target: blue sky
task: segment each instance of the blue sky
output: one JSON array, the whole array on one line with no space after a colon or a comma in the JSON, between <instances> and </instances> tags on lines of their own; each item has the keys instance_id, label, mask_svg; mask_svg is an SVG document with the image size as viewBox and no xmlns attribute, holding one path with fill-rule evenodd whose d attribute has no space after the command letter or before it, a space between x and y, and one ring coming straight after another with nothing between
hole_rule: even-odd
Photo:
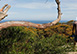
<instances>
[{"instance_id":1,"label":"blue sky","mask_svg":"<svg viewBox=\"0 0 77 54\"><path fill-rule=\"evenodd\" d=\"M57 18L57 6L55 2L55 0L48 0L47 4L46 1L47 0L1 0L0 3L0 8L6 4L7 4L11 5L11 9L7 12L8 16L9 17L7 17L3 20L56 20ZM75 20L77 16L77 0L60 0L61 2L61 10L63 14L61 20Z\"/></svg>"}]
</instances>

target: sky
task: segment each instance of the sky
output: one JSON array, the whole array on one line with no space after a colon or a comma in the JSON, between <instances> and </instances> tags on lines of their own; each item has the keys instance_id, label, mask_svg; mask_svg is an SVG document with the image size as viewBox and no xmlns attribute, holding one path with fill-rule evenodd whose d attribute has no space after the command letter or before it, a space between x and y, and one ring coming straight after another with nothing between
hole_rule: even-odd
<instances>
[{"instance_id":1,"label":"sky","mask_svg":"<svg viewBox=\"0 0 77 54\"><path fill-rule=\"evenodd\" d=\"M55 0L47 0L49 1L45 0L1 0L0 3L0 7L1 9L3 5L4 6L6 4L12 5L11 6L11 7L9 11L7 12L8 16L3 20L56 20L57 18L57 6ZM61 20L67 20L67 21L71 20L75 20L77 16L77 0L60 0L61 4L60 7L61 5L61 12L63 13L61 17Z\"/></svg>"}]
</instances>

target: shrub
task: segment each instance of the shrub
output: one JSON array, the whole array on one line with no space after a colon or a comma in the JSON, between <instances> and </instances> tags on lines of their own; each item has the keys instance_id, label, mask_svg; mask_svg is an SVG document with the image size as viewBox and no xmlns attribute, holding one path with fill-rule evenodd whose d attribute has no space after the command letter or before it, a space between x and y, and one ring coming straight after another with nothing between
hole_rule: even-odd
<instances>
[{"instance_id":1,"label":"shrub","mask_svg":"<svg viewBox=\"0 0 77 54\"><path fill-rule=\"evenodd\" d=\"M0 52L1 52L5 54L5 52L7 52L11 50L12 50L12 48L13 44L19 42L20 40L20 43L27 40L28 36L30 39L30 35L31 37L36 35L34 34L30 31L29 32L26 28L25 30L25 27L9 27L9 28L1 30L0 33L0 44L1 42L0 47L1 45Z\"/></svg>"},{"instance_id":2,"label":"shrub","mask_svg":"<svg viewBox=\"0 0 77 54\"><path fill-rule=\"evenodd\" d=\"M0 44L1 42L0 47L1 45L0 49L0 53L3 54L61 54L62 53L63 54L63 52L67 51L71 48L67 46L67 40L65 39L67 39L64 34L63 36L61 33L61 35L57 33L51 32L53 33L52 36L45 37L44 34L44 33L46 30L45 31L43 30L33 28L21 27L11 27L4 29L0 31L0 36L1 34L0 39ZM53 31L51 29L50 31L48 27L47 31L49 32ZM49 34L48 32L47 35Z\"/></svg>"}]
</instances>

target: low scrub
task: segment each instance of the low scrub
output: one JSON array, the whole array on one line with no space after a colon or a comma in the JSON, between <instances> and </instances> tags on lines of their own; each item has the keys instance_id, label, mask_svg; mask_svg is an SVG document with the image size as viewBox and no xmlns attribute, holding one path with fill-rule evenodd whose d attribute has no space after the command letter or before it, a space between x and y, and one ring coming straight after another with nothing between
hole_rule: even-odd
<instances>
[{"instance_id":1,"label":"low scrub","mask_svg":"<svg viewBox=\"0 0 77 54\"><path fill-rule=\"evenodd\" d=\"M3 54L63 54L63 52L70 51L72 51L73 47L73 42L71 41L70 40L67 36L71 34L68 33L68 35L66 29L70 26L64 25L66 26L62 25L56 25L58 26L54 26L44 29L38 29L30 27L29 28L25 27L9 27L0 31L0 47L1 45L0 49L0 53ZM67 44L67 39L69 41ZM69 30L68 31L70 31L70 27Z\"/></svg>"}]
</instances>

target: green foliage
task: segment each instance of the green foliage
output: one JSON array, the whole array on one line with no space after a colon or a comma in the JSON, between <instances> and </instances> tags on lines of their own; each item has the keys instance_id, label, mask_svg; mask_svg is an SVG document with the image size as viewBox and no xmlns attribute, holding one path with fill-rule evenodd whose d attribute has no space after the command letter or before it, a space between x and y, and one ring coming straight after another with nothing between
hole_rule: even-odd
<instances>
[{"instance_id":1,"label":"green foliage","mask_svg":"<svg viewBox=\"0 0 77 54\"><path fill-rule=\"evenodd\" d=\"M0 49L0 53L3 54L63 54L63 52L65 52L72 51L73 47L73 41L70 39L67 38L69 37L68 34L69 36L71 31L72 25L70 29L70 25L65 25L59 24L55 26L54 26L44 29L38 29L30 27L29 28L25 27L11 27L4 29L0 31L0 44L1 42L0 47L1 45ZM69 41L67 44L67 39ZM70 33L67 33L68 32Z\"/></svg>"},{"instance_id":2,"label":"green foliage","mask_svg":"<svg viewBox=\"0 0 77 54\"><path fill-rule=\"evenodd\" d=\"M0 32L1 36L0 34L0 44L1 42L0 47L1 45L0 51L5 53L5 51L13 50L10 48L14 45L13 44L20 41L21 42L28 40L26 39L33 37L31 36L36 36L30 31L26 31L25 27L10 27L6 29L4 29L1 31ZM3 50L2 51L2 49L3 49Z\"/></svg>"}]
</instances>

